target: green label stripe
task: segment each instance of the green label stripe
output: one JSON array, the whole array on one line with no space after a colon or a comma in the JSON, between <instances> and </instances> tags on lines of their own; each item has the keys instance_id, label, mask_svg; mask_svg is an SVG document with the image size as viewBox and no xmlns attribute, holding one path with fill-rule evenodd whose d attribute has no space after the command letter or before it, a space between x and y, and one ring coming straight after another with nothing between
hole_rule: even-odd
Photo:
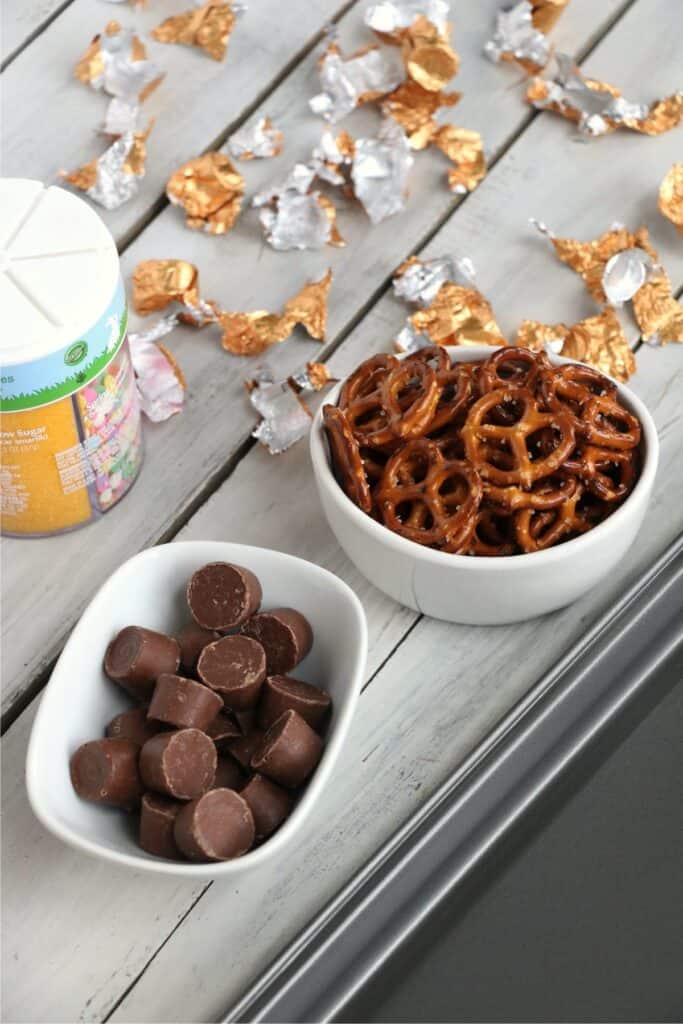
<instances>
[{"instance_id":1,"label":"green label stripe","mask_svg":"<svg viewBox=\"0 0 683 1024\"><path fill-rule=\"evenodd\" d=\"M118 339L114 348L108 348L82 367L57 383L43 387L27 394L21 393L0 400L0 411L5 412L23 411L54 403L61 399L68 397L87 385L93 379L100 374L117 355L125 337L128 317L127 308L123 309Z\"/></svg>"}]
</instances>

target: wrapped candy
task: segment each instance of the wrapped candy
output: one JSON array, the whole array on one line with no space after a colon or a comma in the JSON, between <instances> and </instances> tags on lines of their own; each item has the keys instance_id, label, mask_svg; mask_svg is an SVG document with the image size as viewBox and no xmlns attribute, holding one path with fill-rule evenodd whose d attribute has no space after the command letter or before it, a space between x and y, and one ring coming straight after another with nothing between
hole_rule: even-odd
<instances>
[{"instance_id":1,"label":"wrapped candy","mask_svg":"<svg viewBox=\"0 0 683 1024\"><path fill-rule=\"evenodd\" d=\"M107 24L103 33L95 37L76 66L75 75L82 82L97 90L102 90L112 97L105 118L103 129L107 134L119 135L136 128L139 106L162 81L164 74L153 62L147 59L145 46L132 30L122 28L118 22L112 21Z\"/></svg>"},{"instance_id":2,"label":"wrapped candy","mask_svg":"<svg viewBox=\"0 0 683 1024\"><path fill-rule=\"evenodd\" d=\"M229 38L233 30L236 18L240 16L246 8L242 3L216 2L211 1L166 19L150 34L158 41L163 43L191 45L201 49L216 61L222 61L226 55Z\"/></svg>"},{"instance_id":3,"label":"wrapped candy","mask_svg":"<svg viewBox=\"0 0 683 1024\"><path fill-rule=\"evenodd\" d=\"M423 16L436 27L440 33L445 34L448 27L449 3L445 0L380 0L380 2L370 4L366 9L364 17L365 24L381 35L395 38L402 30L410 27L418 17Z\"/></svg>"},{"instance_id":4,"label":"wrapped candy","mask_svg":"<svg viewBox=\"0 0 683 1024\"><path fill-rule=\"evenodd\" d=\"M528 102L538 109L548 109L560 114L575 123L582 134L589 136L598 136L610 133L622 126L644 134L657 135L669 130L683 122L683 91L650 104L637 104L626 100L617 88L606 83L584 76L568 55L559 53L555 55L557 70L554 79L534 78L528 88L526 96Z\"/></svg>"},{"instance_id":5,"label":"wrapped candy","mask_svg":"<svg viewBox=\"0 0 683 1024\"><path fill-rule=\"evenodd\" d=\"M205 301L199 297L198 271L194 265L184 260L172 260L151 259L137 263L132 276L132 305L136 312L143 316L166 308L172 303L178 303L182 308L178 315L181 320L194 326L202 326L207 323L216 321L215 303Z\"/></svg>"},{"instance_id":6,"label":"wrapped candy","mask_svg":"<svg viewBox=\"0 0 683 1024\"><path fill-rule=\"evenodd\" d=\"M461 285L449 280L442 284L434 298L429 305L415 312L408 320L416 332L426 335L433 344L450 345L473 345L477 344L502 345L506 343L496 321L490 304L476 288Z\"/></svg>"},{"instance_id":7,"label":"wrapped candy","mask_svg":"<svg viewBox=\"0 0 683 1024\"><path fill-rule=\"evenodd\" d=\"M248 313L222 311L217 315L223 331L222 344L227 351L237 355L253 355L260 354L273 344L283 341L290 335L296 325L302 325L309 335L316 340L324 340L326 325L328 295L333 273L329 269L325 276L318 281L310 282L286 303L282 314L275 314L260 310Z\"/></svg>"},{"instance_id":8,"label":"wrapped candy","mask_svg":"<svg viewBox=\"0 0 683 1024\"><path fill-rule=\"evenodd\" d=\"M464 194L473 190L486 174L486 162L481 135L476 131L459 128L451 124L445 124L438 129L433 138L433 143L456 165L448 171L448 181L450 190L458 194Z\"/></svg>"},{"instance_id":9,"label":"wrapped candy","mask_svg":"<svg viewBox=\"0 0 683 1024\"><path fill-rule=\"evenodd\" d=\"M357 140L351 173L355 194L364 207L373 225L404 209L408 174L414 161L408 140L401 126L393 120L387 119L382 123L377 138L362 138Z\"/></svg>"},{"instance_id":10,"label":"wrapped candy","mask_svg":"<svg viewBox=\"0 0 683 1024\"><path fill-rule=\"evenodd\" d=\"M382 104L383 113L390 116L402 126L413 149L422 150L432 142L438 130L438 125L434 116L441 107L455 105L462 96L459 92L428 91L414 81L410 80L403 83L385 98Z\"/></svg>"},{"instance_id":11,"label":"wrapped candy","mask_svg":"<svg viewBox=\"0 0 683 1024\"><path fill-rule=\"evenodd\" d=\"M533 6L530 0L521 0L512 6L503 8L497 13L494 34L484 47L484 54L495 63L502 61L515 61L531 73L535 73L545 67L549 59L550 51L549 42L544 33L533 24Z\"/></svg>"},{"instance_id":12,"label":"wrapped candy","mask_svg":"<svg viewBox=\"0 0 683 1024\"><path fill-rule=\"evenodd\" d=\"M660 212L674 224L678 227L679 231L683 232L683 163L677 163L672 166L660 185L658 203Z\"/></svg>"},{"instance_id":13,"label":"wrapped candy","mask_svg":"<svg viewBox=\"0 0 683 1024\"><path fill-rule=\"evenodd\" d=\"M273 454L280 454L307 435L312 421L312 414L299 396L300 392L322 390L332 379L327 368L323 363L310 363L286 380L276 380L272 370L266 365L259 367L254 377L246 382L251 404L261 416L262 420L251 434Z\"/></svg>"},{"instance_id":14,"label":"wrapped candy","mask_svg":"<svg viewBox=\"0 0 683 1024\"><path fill-rule=\"evenodd\" d=\"M476 287L475 280L476 272L470 257L458 257L449 255L424 261L414 256L410 257L400 265L394 273L393 282L394 294L410 303L424 307L432 304L443 283L450 281L464 287Z\"/></svg>"},{"instance_id":15,"label":"wrapped candy","mask_svg":"<svg viewBox=\"0 0 683 1024\"><path fill-rule=\"evenodd\" d=\"M427 91L441 92L459 69L459 57L452 47L446 34L442 32L424 16L419 16L410 27L403 30L401 34L402 54L406 70L410 78Z\"/></svg>"},{"instance_id":16,"label":"wrapped candy","mask_svg":"<svg viewBox=\"0 0 683 1024\"><path fill-rule=\"evenodd\" d=\"M621 381L626 381L636 370L635 358L629 346L614 308L608 306L598 315L583 320L571 326L563 324L546 325L536 321L524 321L518 330L517 344L536 351L543 350L547 345L555 352L565 357L590 364L601 372Z\"/></svg>"},{"instance_id":17,"label":"wrapped candy","mask_svg":"<svg viewBox=\"0 0 683 1024\"><path fill-rule=\"evenodd\" d=\"M231 229L239 215L244 189L244 178L234 167L227 155L220 152L210 152L189 161L173 173L167 183L166 194L172 204L182 206L186 213L186 226L195 229L202 229L212 234L223 234Z\"/></svg>"},{"instance_id":18,"label":"wrapped candy","mask_svg":"<svg viewBox=\"0 0 683 1024\"><path fill-rule=\"evenodd\" d=\"M359 105L376 99L396 88L403 76L400 58L390 50L381 50L376 46L369 46L346 58L342 56L336 43L331 41L319 64L319 70L322 92L310 99L310 106L313 112L332 122L339 121Z\"/></svg>"},{"instance_id":19,"label":"wrapped candy","mask_svg":"<svg viewBox=\"0 0 683 1024\"><path fill-rule=\"evenodd\" d=\"M263 206L259 215L269 243L277 250L282 251L296 249L321 249L325 244L340 245L345 244L336 227L336 209L331 201L316 191L301 194L298 190L290 189L284 191L273 200L270 206Z\"/></svg>"},{"instance_id":20,"label":"wrapped candy","mask_svg":"<svg viewBox=\"0 0 683 1024\"><path fill-rule=\"evenodd\" d=\"M355 152L355 141L349 133L343 130L334 135L332 131L327 130L322 133L320 143L313 150L310 164L308 166L315 176L335 186L343 186L347 184L347 176L345 172L350 168Z\"/></svg>"},{"instance_id":21,"label":"wrapped candy","mask_svg":"<svg viewBox=\"0 0 683 1024\"><path fill-rule=\"evenodd\" d=\"M256 158L262 159L276 156L281 152L284 141L284 134L278 129L274 128L269 118L260 118L253 124L237 131L229 140L228 147L231 155L237 159L248 160Z\"/></svg>"},{"instance_id":22,"label":"wrapped candy","mask_svg":"<svg viewBox=\"0 0 683 1024\"><path fill-rule=\"evenodd\" d=\"M139 187L139 181L144 177L145 171L146 148L145 143L152 126L144 132L127 132L118 139L99 157L71 172L63 172L63 177L68 183L82 191L94 201L108 210L116 209L135 195Z\"/></svg>"},{"instance_id":23,"label":"wrapped candy","mask_svg":"<svg viewBox=\"0 0 683 1024\"><path fill-rule=\"evenodd\" d=\"M634 295L632 304L633 312L644 339L650 345L661 345L673 342L683 343L683 306L673 295L671 282L664 270L660 267Z\"/></svg>"},{"instance_id":24,"label":"wrapped candy","mask_svg":"<svg viewBox=\"0 0 683 1024\"><path fill-rule=\"evenodd\" d=\"M185 388L185 378L177 363L165 346L156 343L148 338L132 332L127 335L141 409L152 422L161 422L180 412L184 404Z\"/></svg>"}]
</instances>

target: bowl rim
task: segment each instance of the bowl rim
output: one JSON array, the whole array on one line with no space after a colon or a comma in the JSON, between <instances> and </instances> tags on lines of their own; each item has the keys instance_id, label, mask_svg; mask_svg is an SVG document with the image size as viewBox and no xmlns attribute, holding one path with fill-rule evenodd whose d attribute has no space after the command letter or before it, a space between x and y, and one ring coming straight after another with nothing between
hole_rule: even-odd
<instances>
[{"instance_id":1,"label":"bowl rim","mask_svg":"<svg viewBox=\"0 0 683 1024\"><path fill-rule=\"evenodd\" d=\"M360 599L346 582L325 568L294 555L272 549L229 541L193 540L157 545L137 553L122 563L99 587L75 624L40 697L40 703L31 729L25 763L26 788L30 805L36 817L47 830L73 848L125 867L191 879L203 878L234 877L271 859L294 839L328 782L349 729L365 678L368 644L367 620ZM354 651L349 652L345 674L349 678L348 697L326 742L323 757L294 811L277 832L261 845L240 857L225 861L196 863L155 858L144 853L134 854L114 850L80 834L70 826L63 823L44 805L39 788L42 731L50 724L52 704L58 691L49 689L66 651L80 643L75 634L84 620L95 614L112 582L134 563L168 558L171 552L212 547L218 560L224 553L224 560L243 559L247 566L252 552L265 553L276 561L300 571L303 563L306 572L317 576L346 601L351 610L358 633L358 643Z\"/></svg>"},{"instance_id":2,"label":"bowl rim","mask_svg":"<svg viewBox=\"0 0 683 1024\"><path fill-rule=\"evenodd\" d=\"M560 561L579 553L601 539L605 539L608 531L617 529L630 512L636 498L649 493L656 473L659 455L659 444L656 426L652 417L642 400L628 387L607 374L602 374L617 386L619 395L641 423L645 443L642 469L636 485L621 505L608 517L591 530L564 543L540 551L508 556L477 557L440 551L417 543L395 533L366 514L347 496L337 481L331 469L329 451L322 418L324 404L335 404L346 378L338 382L317 411L311 430L309 445L314 474L319 483L341 511L374 539L396 552L430 564L479 572L511 572L531 565L538 567ZM467 345L463 346L443 346L455 362L481 362L501 348L514 346ZM555 365L573 364L588 365L578 360L566 358L549 352L548 356ZM404 359L408 353L398 353L397 358Z\"/></svg>"}]
</instances>

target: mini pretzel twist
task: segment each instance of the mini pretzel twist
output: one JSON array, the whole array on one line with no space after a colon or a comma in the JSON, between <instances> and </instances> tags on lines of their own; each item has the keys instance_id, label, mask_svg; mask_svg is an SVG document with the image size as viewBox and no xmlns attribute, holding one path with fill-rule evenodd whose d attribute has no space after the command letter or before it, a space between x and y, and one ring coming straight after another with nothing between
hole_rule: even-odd
<instances>
[{"instance_id":1,"label":"mini pretzel twist","mask_svg":"<svg viewBox=\"0 0 683 1024\"><path fill-rule=\"evenodd\" d=\"M605 502L617 502L626 497L633 488L637 473L637 463L634 451L601 448L594 446L588 446L577 450L565 464L565 468L579 477L593 494Z\"/></svg>"},{"instance_id":2,"label":"mini pretzel twist","mask_svg":"<svg viewBox=\"0 0 683 1024\"><path fill-rule=\"evenodd\" d=\"M386 412L388 424L395 436L402 438L418 438L425 432L434 415L442 390L439 384L436 371L429 361L423 360L416 361L405 360L393 369L381 382L381 392L383 408Z\"/></svg>"},{"instance_id":3,"label":"mini pretzel twist","mask_svg":"<svg viewBox=\"0 0 683 1024\"><path fill-rule=\"evenodd\" d=\"M480 398L470 410L462 431L468 459L478 470L484 479L498 485L520 485L528 488L536 480L549 475L561 467L574 447L575 433L569 415L565 413L546 413L541 411L532 393L526 388L508 387L492 390ZM537 432L547 427L551 427L558 437L555 449L546 455L534 459L528 448L528 439ZM503 426L486 421L491 411L501 406L515 408L519 413L517 421L511 426ZM491 445L504 446L512 457L512 469L501 469L487 455Z\"/></svg>"},{"instance_id":4,"label":"mini pretzel twist","mask_svg":"<svg viewBox=\"0 0 683 1024\"><path fill-rule=\"evenodd\" d=\"M323 408L323 420L331 450L333 463L339 483L349 498L364 512L370 513L373 504L369 484L360 454L359 448L344 409L326 404Z\"/></svg>"},{"instance_id":5,"label":"mini pretzel twist","mask_svg":"<svg viewBox=\"0 0 683 1024\"><path fill-rule=\"evenodd\" d=\"M533 392L540 374L544 370L550 368L551 364L544 353L536 353L521 347L505 347L497 350L481 365L478 377L481 393L485 394L495 389L511 386L526 387Z\"/></svg>"},{"instance_id":6,"label":"mini pretzel twist","mask_svg":"<svg viewBox=\"0 0 683 1024\"><path fill-rule=\"evenodd\" d=\"M514 525L517 542L524 552L528 553L545 549L554 545L571 534L581 534L591 529L594 524L579 504L583 495L583 487L578 485L571 497L553 510L540 511L529 508L522 509L515 513Z\"/></svg>"}]
</instances>

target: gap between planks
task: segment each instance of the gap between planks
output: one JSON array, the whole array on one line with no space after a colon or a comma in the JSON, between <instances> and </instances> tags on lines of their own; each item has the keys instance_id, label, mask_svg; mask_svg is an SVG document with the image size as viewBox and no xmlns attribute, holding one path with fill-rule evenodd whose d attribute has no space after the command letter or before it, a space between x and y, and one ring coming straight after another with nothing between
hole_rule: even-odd
<instances>
[{"instance_id":1,"label":"gap between planks","mask_svg":"<svg viewBox=\"0 0 683 1024\"><path fill-rule=\"evenodd\" d=\"M170 541L189 521L196 512L230 477L242 460L258 442L248 436L224 463L216 469L188 500L169 525L150 546ZM236 119L204 151L223 145L232 132L249 118L253 112L287 77L324 36L324 31L318 31L260 96ZM324 350L323 359L329 359L342 345L359 324L391 288L392 274L382 280L367 299ZM57 659L57 656L38 674L1 717L0 736L4 734L40 693L48 681ZM407 252L403 258L420 253L470 197L471 193L455 197L446 210ZM575 61L580 63L585 60L638 0L625 0L602 29L577 50ZM490 156L488 166L489 173L525 133L542 111L530 110L522 122ZM152 215L143 217L127 235L120 247L121 254L169 203L160 196L155 202ZM359 0L349 0L336 13L332 21L337 22L357 4Z\"/></svg>"}]
</instances>

